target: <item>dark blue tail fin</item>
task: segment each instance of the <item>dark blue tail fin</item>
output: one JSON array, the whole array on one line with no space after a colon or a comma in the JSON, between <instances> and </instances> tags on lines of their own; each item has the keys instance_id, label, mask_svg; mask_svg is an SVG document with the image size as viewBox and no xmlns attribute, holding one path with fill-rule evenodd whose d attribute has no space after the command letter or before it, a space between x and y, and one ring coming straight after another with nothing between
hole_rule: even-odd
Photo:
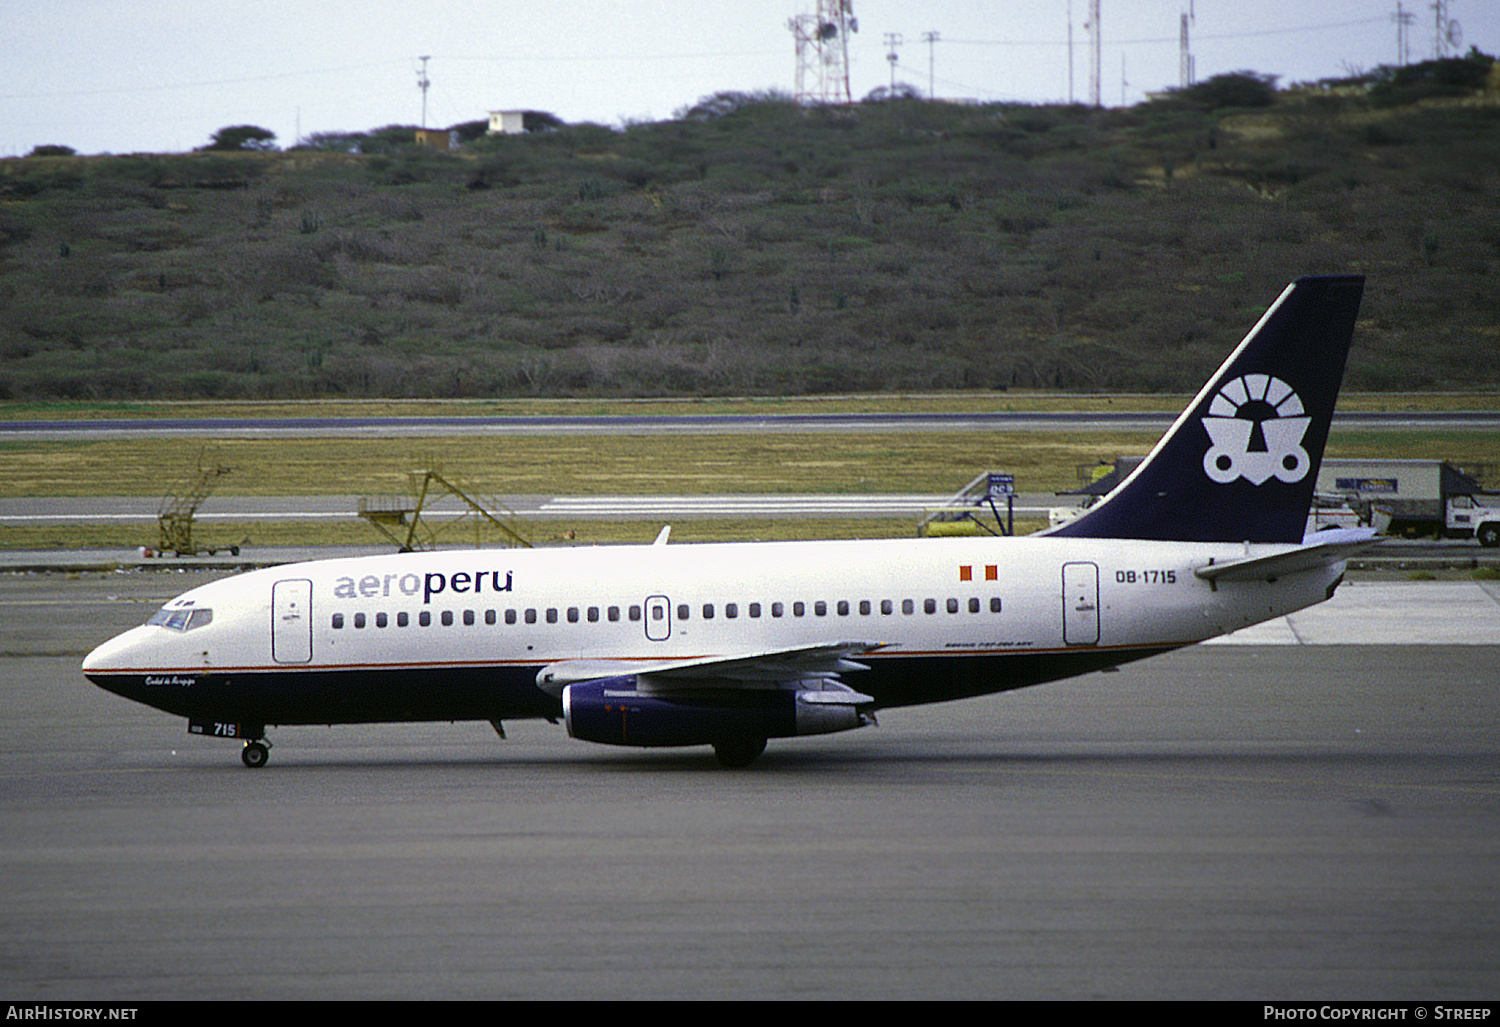
<instances>
[{"instance_id":1,"label":"dark blue tail fin","mask_svg":"<svg viewBox=\"0 0 1500 1027\"><path fill-rule=\"evenodd\" d=\"M1045 533L1052 536L1226 542L1301 542L1316 480L1341 382L1364 283L1363 276L1303 278L1289 285L1138 468L1102 501L1076 520Z\"/></svg>"}]
</instances>

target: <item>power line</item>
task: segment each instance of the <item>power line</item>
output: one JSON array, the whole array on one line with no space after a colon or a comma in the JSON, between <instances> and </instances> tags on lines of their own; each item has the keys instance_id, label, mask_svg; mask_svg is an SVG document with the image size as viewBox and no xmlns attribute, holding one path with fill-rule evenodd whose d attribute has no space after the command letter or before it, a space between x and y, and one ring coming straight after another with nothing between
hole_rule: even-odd
<instances>
[{"instance_id":1,"label":"power line","mask_svg":"<svg viewBox=\"0 0 1500 1027\"><path fill-rule=\"evenodd\" d=\"M61 90L52 92L34 93L0 94L0 100L37 99L82 96L121 95L258 83L328 75L390 67L399 62L393 61L382 61L370 63L307 71L288 72L217 80L205 80L152 85L80 90Z\"/></svg>"},{"instance_id":2,"label":"power line","mask_svg":"<svg viewBox=\"0 0 1500 1027\"><path fill-rule=\"evenodd\" d=\"M989 86L977 86L972 83L944 77L936 77L934 81L942 83L954 96L987 97L997 100L1002 100L1006 94ZM909 74L914 77L919 77L922 69L898 62L895 67L898 72Z\"/></svg>"},{"instance_id":3,"label":"power line","mask_svg":"<svg viewBox=\"0 0 1500 1027\"><path fill-rule=\"evenodd\" d=\"M1218 41L1281 35L1289 35L1386 23L1388 18L1380 17L1292 28L1259 30L1244 32L1208 34L1195 34L1194 39L1201 42L1207 40ZM951 39L944 38L943 42L958 45L1007 47L1060 47L1068 45L1066 40L997 40ZM1179 37L1162 36L1112 40L1111 46L1167 44L1179 42Z\"/></svg>"},{"instance_id":4,"label":"power line","mask_svg":"<svg viewBox=\"0 0 1500 1027\"><path fill-rule=\"evenodd\" d=\"M141 94L274 82L404 66L408 61L392 59L351 65L229 78L103 88L21 93L0 93L0 100L27 100ZM626 62L634 63L679 60L713 60L736 57L771 57L780 55L780 50L759 50L623 55L547 55L525 54L481 56L433 56L433 60L501 64L537 63L550 64Z\"/></svg>"}]
</instances>

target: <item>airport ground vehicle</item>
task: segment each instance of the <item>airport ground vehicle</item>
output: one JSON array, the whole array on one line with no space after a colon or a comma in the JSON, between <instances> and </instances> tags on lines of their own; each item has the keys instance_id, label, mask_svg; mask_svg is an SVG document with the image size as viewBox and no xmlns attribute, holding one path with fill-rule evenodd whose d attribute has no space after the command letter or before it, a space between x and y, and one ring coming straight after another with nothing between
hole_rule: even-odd
<instances>
[{"instance_id":1,"label":"airport ground vehicle","mask_svg":"<svg viewBox=\"0 0 1500 1027\"><path fill-rule=\"evenodd\" d=\"M1365 509L1365 519L1390 535L1403 537L1476 538L1485 546L1500 546L1500 495L1484 493L1477 477L1445 461L1413 459L1329 459L1325 460L1318 474L1317 495L1344 495L1351 505Z\"/></svg>"}]
</instances>

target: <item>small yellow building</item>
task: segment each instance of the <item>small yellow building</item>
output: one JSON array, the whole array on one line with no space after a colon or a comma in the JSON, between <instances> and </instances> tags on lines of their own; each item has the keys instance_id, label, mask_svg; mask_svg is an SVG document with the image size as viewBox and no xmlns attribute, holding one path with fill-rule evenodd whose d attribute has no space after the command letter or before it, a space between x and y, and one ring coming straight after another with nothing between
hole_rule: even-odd
<instances>
[{"instance_id":1,"label":"small yellow building","mask_svg":"<svg viewBox=\"0 0 1500 1027\"><path fill-rule=\"evenodd\" d=\"M418 145L442 151L457 149L456 134L446 129L435 130L429 129L417 129L415 133L415 141Z\"/></svg>"}]
</instances>

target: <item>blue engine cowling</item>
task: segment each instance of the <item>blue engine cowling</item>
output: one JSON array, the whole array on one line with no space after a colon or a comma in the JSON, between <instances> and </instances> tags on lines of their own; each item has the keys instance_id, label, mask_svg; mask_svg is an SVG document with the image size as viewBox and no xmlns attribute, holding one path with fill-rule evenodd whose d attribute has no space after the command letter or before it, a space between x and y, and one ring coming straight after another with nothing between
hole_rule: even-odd
<instances>
[{"instance_id":1,"label":"blue engine cowling","mask_svg":"<svg viewBox=\"0 0 1500 1027\"><path fill-rule=\"evenodd\" d=\"M692 690L669 695L641 690L636 675L569 684L561 693L567 732L575 738L606 744L647 747L713 744L728 738L758 737L763 739L849 730L875 722L859 707L870 700L841 685L818 682L814 688Z\"/></svg>"}]
</instances>

